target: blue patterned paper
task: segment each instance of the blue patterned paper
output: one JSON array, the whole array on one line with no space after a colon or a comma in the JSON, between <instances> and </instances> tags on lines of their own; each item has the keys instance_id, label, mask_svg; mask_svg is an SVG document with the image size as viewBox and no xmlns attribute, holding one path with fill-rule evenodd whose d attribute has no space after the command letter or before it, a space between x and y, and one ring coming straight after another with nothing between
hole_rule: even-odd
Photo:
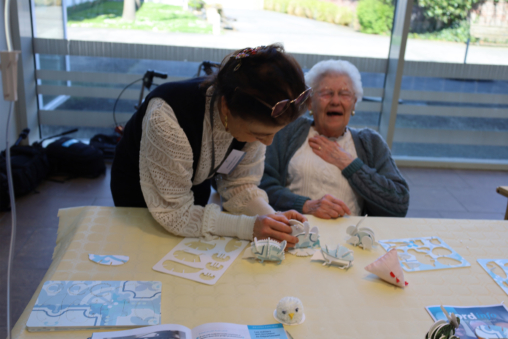
<instances>
[{"instance_id":1,"label":"blue patterned paper","mask_svg":"<svg viewBox=\"0 0 508 339\"><path fill-rule=\"evenodd\" d=\"M48 281L44 284L28 320L27 327L30 331L98 328L115 327L134 327L160 324L161 314L161 282L155 281Z\"/></svg>"},{"instance_id":2,"label":"blue patterned paper","mask_svg":"<svg viewBox=\"0 0 508 339\"><path fill-rule=\"evenodd\" d=\"M89 259L94 262L99 264L106 265L116 266L117 265L121 265L125 263L129 260L129 256L117 255L105 255L89 254Z\"/></svg>"},{"instance_id":3,"label":"blue patterned paper","mask_svg":"<svg viewBox=\"0 0 508 339\"><path fill-rule=\"evenodd\" d=\"M456 252L441 239L438 237L422 237L418 238L380 240L379 243L386 251L397 248L399 260L403 269L407 272L409 272L444 269L464 267L469 267L470 265L461 255ZM408 252L410 249L428 256L432 264L425 264L418 261L414 255ZM449 258L457 261L457 265L449 265L440 263L438 258ZM450 252L449 254L441 255L433 253L434 249L443 248ZM422 245L419 244L421 241Z\"/></svg>"},{"instance_id":4,"label":"blue patterned paper","mask_svg":"<svg viewBox=\"0 0 508 339\"><path fill-rule=\"evenodd\" d=\"M477 259L478 262L492 278L503 290L508 295L508 278L506 279L499 275L494 272L493 269L488 267L487 264L491 262L495 262L504 272L507 277L508 277L508 259Z\"/></svg>"}]
</instances>

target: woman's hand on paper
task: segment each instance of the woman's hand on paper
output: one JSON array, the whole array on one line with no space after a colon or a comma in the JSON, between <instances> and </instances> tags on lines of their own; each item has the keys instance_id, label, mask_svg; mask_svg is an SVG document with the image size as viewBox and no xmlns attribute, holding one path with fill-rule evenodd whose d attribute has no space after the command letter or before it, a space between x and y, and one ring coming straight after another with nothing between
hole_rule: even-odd
<instances>
[{"instance_id":1,"label":"woman's hand on paper","mask_svg":"<svg viewBox=\"0 0 508 339\"><path fill-rule=\"evenodd\" d=\"M327 194L320 199L312 200L307 200L304 204L302 210L304 214L311 214L319 218L328 219L342 217L346 214L351 214L350 210L344 202L338 199L331 195Z\"/></svg>"},{"instance_id":2,"label":"woman's hand on paper","mask_svg":"<svg viewBox=\"0 0 508 339\"><path fill-rule=\"evenodd\" d=\"M289 224L289 219L295 219L303 222L307 220L305 217L296 211L293 210L280 213L258 216L255 222L253 232L253 236L258 239L263 239L270 238L279 241L287 240L287 248L294 247L298 240L297 238L291 235L292 230Z\"/></svg>"},{"instance_id":3,"label":"woman's hand on paper","mask_svg":"<svg viewBox=\"0 0 508 339\"><path fill-rule=\"evenodd\" d=\"M328 139L322 136L316 136L309 139L309 144L315 154L316 154L324 160L329 163L336 166L341 170L345 169L354 160L353 156L344 150L339 144Z\"/></svg>"}]
</instances>

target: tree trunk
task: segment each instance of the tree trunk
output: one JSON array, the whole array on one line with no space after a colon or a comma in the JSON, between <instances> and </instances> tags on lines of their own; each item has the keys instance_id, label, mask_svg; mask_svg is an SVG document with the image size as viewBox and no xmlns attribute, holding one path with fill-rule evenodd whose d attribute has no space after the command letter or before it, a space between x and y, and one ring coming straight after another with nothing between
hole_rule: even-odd
<instances>
[{"instance_id":1,"label":"tree trunk","mask_svg":"<svg viewBox=\"0 0 508 339\"><path fill-rule=\"evenodd\" d=\"M136 6L136 0L124 0L123 3L123 8L122 19L123 19L127 21L133 21L135 20Z\"/></svg>"}]
</instances>

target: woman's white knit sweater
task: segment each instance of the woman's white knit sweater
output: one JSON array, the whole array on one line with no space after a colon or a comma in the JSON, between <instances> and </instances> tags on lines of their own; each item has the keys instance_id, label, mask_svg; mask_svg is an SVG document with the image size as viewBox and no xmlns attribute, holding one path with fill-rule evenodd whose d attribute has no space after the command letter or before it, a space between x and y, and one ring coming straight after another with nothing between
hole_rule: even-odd
<instances>
[{"instance_id":1,"label":"woman's white knit sweater","mask_svg":"<svg viewBox=\"0 0 508 339\"><path fill-rule=\"evenodd\" d=\"M238 166L228 175L223 175L217 182L219 194L222 198L224 208L235 215L223 213L218 205L209 204L204 207L195 205L191 187L207 179L211 166L212 131L208 109L210 97L207 97L201 152L196 173L193 180L193 158L191 146L172 109L164 100L157 98L150 100L143 122L140 155L140 181L143 194L148 208L155 220L173 234L188 237L204 237L210 239L213 235L237 237L248 240L252 239L255 216L274 213L273 209L269 206L266 193L257 187L263 174L266 147L259 142L246 143L243 149L246 154ZM221 121L217 108L214 108L214 118L213 135L215 147L215 169L224 157L233 138L225 129Z\"/></svg>"}]
</instances>

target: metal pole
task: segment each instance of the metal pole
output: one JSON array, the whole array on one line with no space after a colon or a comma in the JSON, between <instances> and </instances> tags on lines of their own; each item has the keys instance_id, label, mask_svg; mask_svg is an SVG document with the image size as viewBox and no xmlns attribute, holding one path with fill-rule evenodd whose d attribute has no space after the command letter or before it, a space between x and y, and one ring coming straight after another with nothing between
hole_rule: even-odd
<instances>
[{"instance_id":1,"label":"metal pole","mask_svg":"<svg viewBox=\"0 0 508 339\"><path fill-rule=\"evenodd\" d=\"M393 141L401 85L405 59L405 52L413 4L413 0L397 0L394 18L386 73L385 77L384 92L380 117L379 126L379 131L391 149Z\"/></svg>"},{"instance_id":2,"label":"metal pole","mask_svg":"<svg viewBox=\"0 0 508 339\"><path fill-rule=\"evenodd\" d=\"M467 56L468 54L468 50L470 42L470 37L468 37L466 48L464 60L464 64L466 64Z\"/></svg>"}]
</instances>

